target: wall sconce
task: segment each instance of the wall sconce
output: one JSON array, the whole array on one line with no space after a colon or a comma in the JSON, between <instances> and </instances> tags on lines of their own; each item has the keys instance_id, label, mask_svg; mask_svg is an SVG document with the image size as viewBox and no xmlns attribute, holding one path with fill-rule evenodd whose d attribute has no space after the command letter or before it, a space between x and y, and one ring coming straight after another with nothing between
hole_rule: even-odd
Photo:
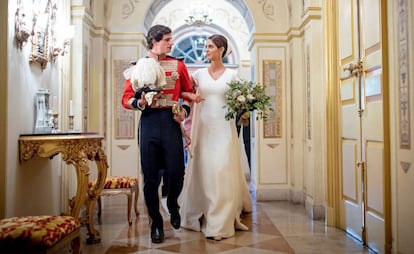
<instances>
[{"instance_id":1,"label":"wall sconce","mask_svg":"<svg viewBox=\"0 0 414 254\"><path fill-rule=\"evenodd\" d=\"M71 39L74 37L75 29L76 28L72 25L73 26L63 26L57 27L57 32L55 33L56 35L53 39L53 44L51 48L51 56L53 63L59 55L63 56L68 53Z\"/></svg>"},{"instance_id":2,"label":"wall sconce","mask_svg":"<svg viewBox=\"0 0 414 254\"><path fill-rule=\"evenodd\" d=\"M15 14L15 39L16 45L20 50L26 44L30 35L30 29L27 25L27 20L26 13L22 4L21 1L18 1L18 7Z\"/></svg>"},{"instance_id":3,"label":"wall sconce","mask_svg":"<svg viewBox=\"0 0 414 254\"><path fill-rule=\"evenodd\" d=\"M32 34L31 32L32 50L29 60L30 63L36 62L40 63L42 69L45 69L48 62L48 58L49 38L48 34L49 26L49 21L46 15L37 20L37 25L33 29Z\"/></svg>"},{"instance_id":4,"label":"wall sconce","mask_svg":"<svg viewBox=\"0 0 414 254\"><path fill-rule=\"evenodd\" d=\"M51 0L44 0L34 9L33 18L33 28L31 34L32 50L29 61L31 63L36 62L40 63L42 69L46 68L48 62L55 62L56 58L60 55L62 56L68 53L70 42L74 35L74 26L64 26L58 25L57 18L57 4L53 4Z\"/></svg>"},{"instance_id":5,"label":"wall sconce","mask_svg":"<svg viewBox=\"0 0 414 254\"><path fill-rule=\"evenodd\" d=\"M34 11L33 16L33 28L31 33L32 51L30 55L29 62L31 63L38 62L41 66L42 69L45 69L49 60L49 48L50 26L54 25L52 17L56 15L56 11L57 9L56 5L52 6L51 0L47 0L46 5L39 6L39 11Z\"/></svg>"},{"instance_id":6,"label":"wall sconce","mask_svg":"<svg viewBox=\"0 0 414 254\"><path fill-rule=\"evenodd\" d=\"M196 2L192 4L192 6L188 12L189 16L185 19L185 23L188 25L195 25L197 26L208 25L212 23L212 19L210 18L209 17L209 11L207 6L200 2Z\"/></svg>"}]
</instances>

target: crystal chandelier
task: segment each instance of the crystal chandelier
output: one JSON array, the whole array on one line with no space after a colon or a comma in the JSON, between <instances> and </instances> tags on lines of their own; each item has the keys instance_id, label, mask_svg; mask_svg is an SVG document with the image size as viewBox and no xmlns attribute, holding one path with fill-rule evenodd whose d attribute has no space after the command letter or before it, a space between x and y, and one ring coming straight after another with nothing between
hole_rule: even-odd
<instances>
[{"instance_id":1,"label":"crystal chandelier","mask_svg":"<svg viewBox=\"0 0 414 254\"><path fill-rule=\"evenodd\" d=\"M195 25L197 26L208 25L212 23L212 19L209 16L208 8L206 6L202 5L203 4L199 2L194 4L189 12L189 16L185 19L185 23L188 25Z\"/></svg>"}]
</instances>

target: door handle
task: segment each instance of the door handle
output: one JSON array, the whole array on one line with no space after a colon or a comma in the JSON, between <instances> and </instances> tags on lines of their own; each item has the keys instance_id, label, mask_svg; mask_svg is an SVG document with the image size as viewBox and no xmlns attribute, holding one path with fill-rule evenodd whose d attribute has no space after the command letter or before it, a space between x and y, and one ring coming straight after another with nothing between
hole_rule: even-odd
<instances>
[{"instance_id":1,"label":"door handle","mask_svg":"<svg viewBox=\"0 0 414 254\"><path fill-rule=\"evenodd\" d=\"M363 62L364 61L360 60L356 63L350 63L347 68L346 66L344 69L344 71L349 71L351 76L355 76L357 77L361 76L363 69Z\"/></svg>"}]
</instances>

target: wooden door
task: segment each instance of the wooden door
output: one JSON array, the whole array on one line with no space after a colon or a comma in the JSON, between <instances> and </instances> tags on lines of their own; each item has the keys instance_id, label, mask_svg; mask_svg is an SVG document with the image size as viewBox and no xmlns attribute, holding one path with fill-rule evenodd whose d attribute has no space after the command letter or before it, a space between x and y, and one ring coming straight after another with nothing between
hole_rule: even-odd
<instances>
[{"instance_id":1,"label":"wooden door","mask_svg":"<svg viewBox=\"0 0 414 254\"><path fill-rule=\"evenodd\" d=\"M384 119L389 119L386 115L388 111L384 110L387 93L383 62L384 47L382 23L381 11L384 5L382 0L338 0L339 48L340 65L342 70L340 84L342 135L342 161L341 174L342 194L340 214L341 227L372 249L379 253L386 253L386 236L391 233L387 227L389 216L386 216L390 202L386 198L389 193L389 172L389 153L386 152L389 145L386 140L388 128L385 128Z\"/></svg>"}]
</instances>

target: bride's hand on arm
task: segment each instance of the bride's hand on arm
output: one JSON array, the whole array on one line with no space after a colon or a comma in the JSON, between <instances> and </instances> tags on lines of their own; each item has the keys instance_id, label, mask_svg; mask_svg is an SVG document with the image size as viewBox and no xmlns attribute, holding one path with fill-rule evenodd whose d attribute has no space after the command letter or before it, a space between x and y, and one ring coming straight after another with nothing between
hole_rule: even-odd
<instances>
[{"instance_id":1,"label":"bride's hand on arm","mask_svg":"<svg viewBox=\"0 0 414 254\"><path fill-rule=\"evenodd\" d=\"M198 86L198 85L195 81L193 77L191 75L190 80L191 78L191 82L193 85L193 89L194 87L195 92L196 93L192 94L192 101L198 103L199 103L205 100L205 99L201 97L201 95L197 92Z\"/></svg>"},{"instance_id":2,"label":"bride's hand on arm","mask_svg":"<svg viewBox=\"0 0 414 254\"><path fill-rule=\"evenodd\" d=\"M184 135L185 143L185 148L188 148L190 146L191 142L191 138L186 134Z\"/></svg>"},{"instance_id":3,"label":"bride's hand on arm","mask_svg":"<svg viewBox=\"0 0 414 254\"><path fill-rule=\"evenodd\" d=\"M193 98L193 102L199 103L205 100L206 99L202 98L200 94L194 94Z\"/></svg>"},{"instance_id":4,"label":"bride's hand on arm","mask_svg":"<svg viewBox=\"0 0 414 254\"><path fill-rule=\"evenodd\" d=\"M195 102L198 103L204 100L201 96L201 95L188 92L181 92L181 96L182 98L190 100L191 102Z\"/></svg>"}]
</instances>

